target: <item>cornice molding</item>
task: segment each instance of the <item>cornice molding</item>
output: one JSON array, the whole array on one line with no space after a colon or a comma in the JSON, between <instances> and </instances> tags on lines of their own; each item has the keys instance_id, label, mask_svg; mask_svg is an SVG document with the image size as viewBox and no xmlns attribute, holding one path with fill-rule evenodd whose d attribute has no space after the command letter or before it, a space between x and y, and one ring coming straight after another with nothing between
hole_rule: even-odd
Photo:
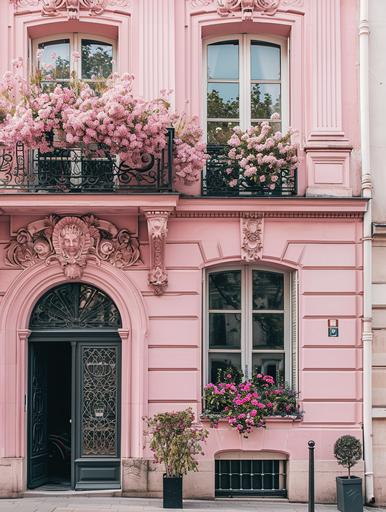
<instances>
[{"instance_id":1,"label":"cornice molding","mask_svg":"<svg viewBox=\"0 0 386 512\"><path fill-rule=\"evenodd\" d=\"M53 17L58 16L63 13L67 13L68 19L76 20L79 19L80 11L85 10L91 16L98 16L103 15L105 9L116 7L129 7L129 0L9 0L11 4L14 4L16 8L31 7L41 8L41 12L42 16Z\"/></svg>"},{"instance_id":2,"label":"cornice molding","mask_svg":"<svg viewBox=\"0 0 386 512\"><path fill-rule=\"evenodd\" d=\"M275 212L256 212L234 211L177 211L169 215L173 218L236 218L234 219L243 218L280 218L284 219L289 218L313 219L318 218L341 219L341 218L348 219L359 219L363 217L364 212L293 212L289 211Z\"/></svg>"}]
</instances>

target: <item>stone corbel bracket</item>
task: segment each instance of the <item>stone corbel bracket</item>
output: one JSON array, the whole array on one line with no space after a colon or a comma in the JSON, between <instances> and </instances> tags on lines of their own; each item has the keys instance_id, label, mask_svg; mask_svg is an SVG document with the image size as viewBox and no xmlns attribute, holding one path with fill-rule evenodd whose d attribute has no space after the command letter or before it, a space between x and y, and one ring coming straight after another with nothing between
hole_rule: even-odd
<instances>
[{"instance_id":1,"label":"stone corbel bracket","mask_svg":"<svg viewBox=\"0 0 386 512\"><path fill-rule=\"evenodd\" d=\"M165 250L168 228L168 220L171 210L162 210L158 211L152 210L145 210L143 212L147 221L150 251L150 267L148 279L149 286L153 288L155 295L162 295L164 292L168 284L168 279L165 262Z\"/></svg>"},{"instance_id":2,"label":"stone corbel bracket","mask_svg":"<svg viewBox=\"0 0 386 512\"><path fill-rule=\"evenodd\" d=\"M246 217L241 217L240 220L241 250L241 260L248 262L256 262L260 260L262 255L263 243L264 219L260 216L250 216Z\"/></svg>"}]
</instances>

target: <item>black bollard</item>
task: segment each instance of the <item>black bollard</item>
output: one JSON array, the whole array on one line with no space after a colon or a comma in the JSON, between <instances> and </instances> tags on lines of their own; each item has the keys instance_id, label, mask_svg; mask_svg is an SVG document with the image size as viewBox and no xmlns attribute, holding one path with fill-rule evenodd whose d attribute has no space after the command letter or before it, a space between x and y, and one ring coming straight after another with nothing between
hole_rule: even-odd
<instances>
[{"instance_id":1,"label":"black bollard","mask_svg":"<svg viewBox=\"0 0 386 512\"><path fill-rule=\"evenodd\" d=\"M315 486L314 463L314 456L315 442L311 440L308 442L309 454L309 482L308 505L308 512L315 512Z\"/></svg>"}]
</instances>

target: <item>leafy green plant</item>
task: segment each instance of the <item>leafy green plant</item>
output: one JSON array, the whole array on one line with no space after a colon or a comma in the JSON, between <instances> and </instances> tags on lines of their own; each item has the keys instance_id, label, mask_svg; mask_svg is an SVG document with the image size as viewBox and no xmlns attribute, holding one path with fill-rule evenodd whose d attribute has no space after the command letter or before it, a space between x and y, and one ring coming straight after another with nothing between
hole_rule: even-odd
<instances>
[{"instance_id":1,"label":"leafy green plant","mask_svg":"<svg viewBox=\"0 0 386 512\"><path fill-rule=\"evenodd\" d=\"M337 460L337 463L348 469L348 478L351 478L351 468L360 460L362 456L362 452L361 443L358 439L350 435L346 435L339 437L334 446L334 454Z\"/></svg>"},{"instance_id":2,"label":"leafy green plant","mask_svg":"<svg viewBox=\"0 0 386 512\"><path fill-rule=\"evenodd\" d=\"M198 463L194 456L199 454L203 455L201 443L205 441L208 435L208 431L200 426L194 424L194 415L192 409L189 408L184 411L159 413L150 418L144 418L147 426L146 435L150 437L150 448L153 453L153 460L157 463L163 463L165 467L165 472L167 477L178 477L185 474L190 471L197 471Z\"/></svg>"}]
</instances>

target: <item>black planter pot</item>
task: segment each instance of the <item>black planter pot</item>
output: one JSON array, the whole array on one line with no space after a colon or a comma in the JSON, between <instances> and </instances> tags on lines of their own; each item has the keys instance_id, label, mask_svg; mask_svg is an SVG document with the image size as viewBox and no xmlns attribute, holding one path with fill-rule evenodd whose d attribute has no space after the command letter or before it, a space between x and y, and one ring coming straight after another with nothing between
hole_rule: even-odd
<instances>
[{"instance_id":1,"label":"black planter pot","mask_svg":"<svg viewBox=\"0 0 386 512\"><path fill-rule=\"evenodd\" d=\"M342 512L363 512L362 482L362 480L360 477L352 476L351 478L345 477L336 477L337 499L337 508Z\"/></svg>"},{"instance_id":2,"label":"black planter pot","mask_svg":"<svg viewBox=\"0 0 386 512\"><path fill-rule=\"evenodd\" d=\"M182 509L183 507L182 477L167 477L164 474L163 481L163 508Z\"/></svg>"}]
</instances>

